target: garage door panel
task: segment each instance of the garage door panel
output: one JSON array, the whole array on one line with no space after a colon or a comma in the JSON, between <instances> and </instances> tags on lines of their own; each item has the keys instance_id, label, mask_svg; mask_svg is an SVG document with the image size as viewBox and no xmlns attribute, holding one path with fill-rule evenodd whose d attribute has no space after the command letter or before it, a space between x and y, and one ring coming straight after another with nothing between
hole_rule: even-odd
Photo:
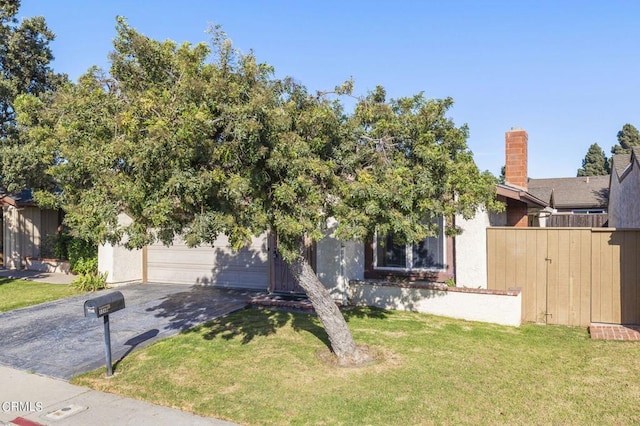
<instances>
[{"instance_id":1,"label":"garage door panel","mask_svg":"<svg viewBox=\"0 0 640 426\"><path fill-rule=\"evenodd\" d=\"M266 243L266 236L262 236L253 240L251 245L238 251L234 251L229 247L227 239L220 237L212 246L189 248L181 240L169 247L159 244L147 247L147 281L158 282L193 284L202 284L229 287L267 289L269 282L269 261Z\"/></svg>"}]
</instances>

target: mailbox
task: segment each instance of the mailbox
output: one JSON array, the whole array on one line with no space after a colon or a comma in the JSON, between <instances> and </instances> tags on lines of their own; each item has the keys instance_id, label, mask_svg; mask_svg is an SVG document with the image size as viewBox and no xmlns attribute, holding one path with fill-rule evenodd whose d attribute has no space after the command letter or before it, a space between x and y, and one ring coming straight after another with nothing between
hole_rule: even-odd
<instances>
[{"instance_id":1,"label":"mailbox","mask_svg":"<svg viewBox=\"0 0 640 426\"><path fill-rule=\"evenodd\" d=\"M110 337L109 314L125 308L124 296L121 292L117 291L84 301L84 316L91 318L98 318L102 317L104 322L105 352L107 371L107 376L111 376L113 373L113 368L111 360L111 346Z\"/></svg>"},{"instance_id":2,"label":"mailbox","mask_svg":"<svg viewBox=\"0 0 640 426\"><path fill-rule=\"evenodd\" d=\"M120 291L117 291L84 301L84 317L99 318L125 308L124 297Z\"/></svg>"}]
</instances>

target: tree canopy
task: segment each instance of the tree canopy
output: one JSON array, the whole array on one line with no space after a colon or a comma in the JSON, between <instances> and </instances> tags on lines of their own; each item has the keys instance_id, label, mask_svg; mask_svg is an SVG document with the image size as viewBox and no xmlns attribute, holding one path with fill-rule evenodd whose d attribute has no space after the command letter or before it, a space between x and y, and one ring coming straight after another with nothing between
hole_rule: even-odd
<instances>
[{"instance_id":1,"label":"tree canopy","mask_svg":"<svg viewBox=\"0 0 640 426\"><path fill-rule=\"evenodd\" d=\"M54 34L50 31L42 17L25 18L19 23L16 17L20 4L20 0L2 0L0 4L0 187L5 186L10 192L24 189L34 181L40 181L44 173L36 152L23 150L17 127L15 109L16 98L22 94L38 95L52 91L65 80L66 76L54 73L50 66L53 57L49 44L54 38Z\"/></svg>"},{"instance_id":2,"label":"tree canopy","mask_svg":"<svg viewBox=\"0 0 640 426\"><path fill-rule=\"evenodd\" d=\"M596 143L595 143L590 146L586 155L582 162L582 167L578 169L577 176L601 176L609 174L609 163L603 149Z\"/></svg>"},{"instance_id":3,"label":"tree canopy","mask_svg":"<svg viewBox=\"0 0 640 426\"><path fill-rule=\"evenodd\" d=\"M636 127L631 124L626 123L622 128L617 134L617 138L619 143L613 146L611 150L612 154L616 154L631 153L631 147L640 146L640 133Z\"/></svg>"},{"instance_id":4,"label":"tree canopy","mask_svg":"<svg viewBox=\"0 0 640 426\"><path fill-rule=\"evenodd\" d=\"M219 28L211 28L212 43L194 45L149 39L132 28L119 17L109 73L92 67L76 84L67 83L52 97L20 96L17 104L27 143L40 149L42 162L48 164L47 173L62 191L41 191L36 194L40 202L65 207L67 224L80 235L97 241L118 243L125 237L129 247L141 247L158 239L169 244L180 234L192 245L211 243L222 233L238 248L251 237L269 230L278 236L280 251L311 300L329 335L333 351L345 363L361 358L344 321L331 298L303 257L305 239L322 239L329 216L338 219L337 238L365 240L376 233L392 233L402 241L416 242L437 232L434 218L443 216L449 233L456 233L454 215L470 218L481 208L496 208L494 178L489 172L480 173L467 146L468 127L457 127L446 115L454 102L450 99L426 99L423 94L389 100L382 86L358 100L353 112L345 112L341 96L351 96L353 83L347 82L326 93L311 93L293 78L276 79L271 66L257 62L253 54L239 54ZM134 220L127 227L118 223L117 216L123 211Z\"/></svg>"}]
</instances>

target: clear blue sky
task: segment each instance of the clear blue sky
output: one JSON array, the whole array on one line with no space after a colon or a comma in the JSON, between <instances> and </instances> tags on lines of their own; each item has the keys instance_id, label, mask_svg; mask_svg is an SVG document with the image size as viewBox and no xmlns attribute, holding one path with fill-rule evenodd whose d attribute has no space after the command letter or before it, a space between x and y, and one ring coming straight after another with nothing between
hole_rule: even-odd
<instances>
[{"instance_id":1,"label":"clear blue sky","mask_svg":"<svg viewBox=\"0 0 640 426\"><path fill-rule=\"evenodd\" d=\"M291 75L312 90L329 89L351 77L355 80L355 93L363 95L380 83L391 97L409 96L422 91L430 98L453 97L455 104L449 115L459 125L467 123L470 129L469 146L479 167L498 175L504 162L504 132L517 125L529 133L529 176L534 178L574 176L591 143L597 142L609 154L617 133L626 122L640 127L640 2L634 0L428 1L354 1L128 0L22 0L20 17L43 15L58 38L53 44L55 71L67 73L74 80L93 64L108 69L107 58L115 32L115 15L123 15L136 30L152 38L194 42L207 41L206 30L210 23L221 24L238 49L247 53L252 48L259 60L274 65L278 76Z\"/></svg>"}]
</instances>

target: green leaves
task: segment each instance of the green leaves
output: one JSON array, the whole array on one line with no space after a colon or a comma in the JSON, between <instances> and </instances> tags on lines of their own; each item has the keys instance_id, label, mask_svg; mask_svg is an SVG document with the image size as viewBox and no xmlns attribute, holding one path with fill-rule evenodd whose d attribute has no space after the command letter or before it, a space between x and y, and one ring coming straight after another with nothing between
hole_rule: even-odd
<instances>
[{"instance_id":1,"label":"green leaves","mask_svg":"<svg viewBox=\"0 0 640 426\"><path fill-rule=\"evenodd\" d=\"M479 172L466 145L467 127L457 127L446 115L453 101L426 99L423 94L388 101L382 86L358 102L354 114L345 113L339 96L352 94L353 82L348 81L330 93L309 95L305 87L291 79L275 80L272 67L257 62L254 56L237 53L220 28L213 28L211 46L154 41L138 33L119 17L110 74L92 68L75 84L66 85L53 97L20 99L20 121L29 129L25 134L47 147L54 159L48 172L63 191L52 196L68 212L68 223L83 236L99 241L116 241L124 235L131 247L140 247L155 239L170 243L175 236L182 235L189 245L212 243L219 234L226 234L236 248L268 229L278 234L279 249L285 260L298 260L302 238L321 239L327 218L337 218L339 237L364 240L378 230L392 233L408 243L436 233L438 216L471 215L480 206L491 205L494 196L493 177ZM117 225L120 212L133 218L131 225ZM453 221L446 222L453 230Z\"/></svg>"}]
</instances>

